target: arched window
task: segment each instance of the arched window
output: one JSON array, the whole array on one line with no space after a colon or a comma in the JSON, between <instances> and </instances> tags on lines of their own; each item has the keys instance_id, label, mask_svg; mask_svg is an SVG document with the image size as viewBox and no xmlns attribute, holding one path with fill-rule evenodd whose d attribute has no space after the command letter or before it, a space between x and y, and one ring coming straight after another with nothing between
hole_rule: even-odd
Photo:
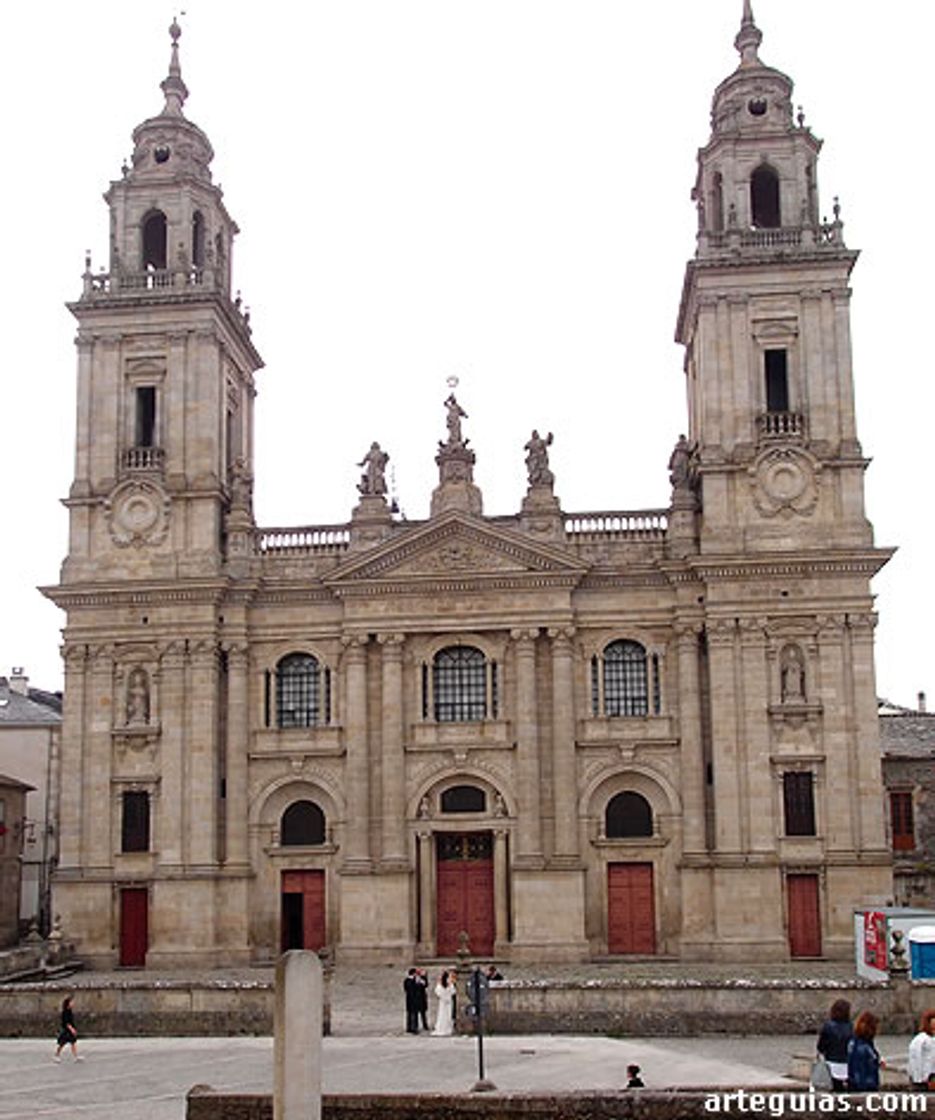
<instances>
[{"instance_id":1,"label":"arched window","mask_svg":"<svg viewBox=\"0 0 935 1120\"><path fill-rule=\"evenodd\" d=\"M459 785L448 788L442 792L440 802L441 813L450 813L484 812L486 808L486 797L484 791L477 787L469 785Z\"/></svg>"},{"instance_id":2,"label":"arched window","mask_svg":"<svg viewBox=\"0 0 935 1120\"><path fill-rule=\"evenodd\" d=\"M308 727L321 723L322 675L318 661L309 654L295 653L282 658L277 666L275 675L276 717L277 726L281 728Z\"/></svg>"},{"instance_id":3,"label":"arched window","mask_svg":"<svg viewBox=\"0 0 935 1120\"><path fill-rule=\"evenodd\" d=\"M489 662L481 650L470 646L456 646L443 649L436 654L432 666L432 705L435 720L441 722L458 722L481 721L490 716L495 717L497 706L497 667L495 662ZM423 711L428 709L427 697L424 697Z\"/></svg>"},{"instance_id":4,"label":"arched window","mask_svg":"<svg viewBox=\"0 0 935 1120\"><path fill-rule=\"evenodd\" d=\"M628 716L645 716L649 713L647 660L646 649L637 642L626 640L617 640L606 646L600 659L596 657L592 660L592 690L594 713L613 717ZM654 709L658 709L658 699L654 695ZM601 696L603 700L603 710L601 710Z\"/></svg>"},{"instance_id":5,"label":"arched window","mask_svg":"<svg viewBox=\"0 0 935 1120\"><path fill-rule=\"evenodd\" d=\"M605 834L608 839L640 837L651 837L653 833L653 820L651 807L647 800L638 793L627 791L616 795L608 802L605 815Z\"/></svg>"},{"instance_id":6,"label":"arched window","mask_svg":"<svg viewBox=\"0 0 935 1120\"><path fill-rule=\"evenodd\" d=\"M149 212L144 218L142 224L142 255L141 268L146 269L163 270L167 268L167 224L165 214L157 209Z\"/></svg>"},{"instance_id":7,"label":"arched window","mask_svg":"<svg viewBox=\"0 0 935 1120\"><path fill-rule=\"evenodd\" d=\"M777 228L781 225L780 206L780 186L778 176L774 169L764 164L755 169L750 179L751 205L751 221L754 228Z\"/></svg>"},{"instance_id":8,"label":"arched window","mask_svg":"<svg viewBox=\"0 0 935 1120\"><path fill-rule=\"evenodd\" d=\"M310 800L300 800L289 805L282 815L280 830L280 842L282 846L306 846L325 844L325 817L321 808Z\"/></svg>"},{"instance_id":9,"label":"arched window","mask_svg":"<svg viewBox=\"0 0 935 1120\"><path fill-rule=\"evenodd\" d=\"M203 268L205 261L205 225L203 216L200 211L195 211L192 218L192 262L195 268Z\"/></svg>"}]
</instances>

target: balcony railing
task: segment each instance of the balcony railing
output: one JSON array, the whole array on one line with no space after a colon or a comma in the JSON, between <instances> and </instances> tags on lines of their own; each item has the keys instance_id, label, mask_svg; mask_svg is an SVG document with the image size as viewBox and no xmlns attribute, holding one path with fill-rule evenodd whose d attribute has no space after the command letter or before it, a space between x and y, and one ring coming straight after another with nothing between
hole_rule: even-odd
<instances>
[{"instance_id":1,"label":"balcony railing","mask_svg":"<svg viewBox=\"0 0 935 1120\"><path fill-rule=\"evenodd\" d=\"M667 510L644 510L640 511L608 511L565 514L564 524L566 540L570 543L585 543L611 541L664 541L667 528Z\"/></svg>"},{"instance_id":2,"label":"balcony railing","mask_svg":"<svg viewBox=\"0 0 935 1120\"><path fill-rule=\"evenodd\" d=\"M801 439L805 437L805 419L803 413L786 411L771 411L758 415L757 420L758 433L761 439Z\"/></svg>"},{"instance_id":3,"label":"balcony railing","mask_svg":"<svg viewBox=\"0 0 935 1120\"><path fill-rule=\"evenodd\" d=\"M768 250L792 251L843 247L843 222L837 220L810 226L801 226L753 229L745 229L738 227L715 231L702 231L699 236L699 247L702 255L711 252L750 252Z\"/></svg>"},{"instance_id":4,"label":"balcony railing","mask_svg":"<svg viewBox=\"0 0 935 1120\"><path fill-rule=\"evenodd\" d=\"M345 525L290 528L257 529L257 546L261 555L271 557L307 556L316 555L336 555L347 551L350 540L350 529Z\"/></svg>"},{"instance_id":5,"label":"balcony railing","mask_svg":"<svg viewBox=\"0 0 935 1120\"><path fill-rule=\"evenodd\" d=\"M123 454L123 465L126 470L136 472L160 472L164 469L165 457L165 452L163 448L150 446L141 446L126 449Z\"/></svg>"}]
</instances>

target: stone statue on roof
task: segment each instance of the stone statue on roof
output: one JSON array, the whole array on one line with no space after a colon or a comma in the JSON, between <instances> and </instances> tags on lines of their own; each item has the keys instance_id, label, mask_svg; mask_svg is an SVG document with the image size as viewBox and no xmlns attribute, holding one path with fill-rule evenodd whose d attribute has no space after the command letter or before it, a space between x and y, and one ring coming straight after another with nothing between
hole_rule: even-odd
<instances>
[{"instance_id":1,"label":"stone statue on roof","mask_svg":"<svg viewBox=\"0 0 935 1120\"><path fill-rule=\"evenodd\" d=\"M385 478L385 470L390 456L382 450L378 442L374 441L366 455L357 465L366 468L357 487L360 494L367 496L382 496L386 494L387 490Z\"/></svg>"},{"instance_id":2,"label":"stone statue on roof","mask_svg":"<svg viewBox=\"0 0 935 1120\"><path fill-rule=\"evenodd\" d=\"M549 468L548 448L553 442L553 433L549 432L544 439L540 436L537 430L533 430L529 440L523 448L527 452L525 462L528 475L528 482L530 486L552 486L554 482L554 475Z\"/></svg>"}]
</instances>

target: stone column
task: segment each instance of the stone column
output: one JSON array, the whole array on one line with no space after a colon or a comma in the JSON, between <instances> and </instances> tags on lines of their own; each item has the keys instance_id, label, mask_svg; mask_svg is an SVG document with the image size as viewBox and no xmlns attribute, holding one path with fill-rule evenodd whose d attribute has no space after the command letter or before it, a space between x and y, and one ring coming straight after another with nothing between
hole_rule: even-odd
<instances>
[{"instance_id":1,"label":"stone column","mask_svg":"<svg viewBox=\"0 0 935 1120\"><path fill-rule=\"evenodd\" d=\"M704 760L703 756L699 667L699 642L700 624L687 623L676 626L677 664L679 688L679 723L684 852L701 853L706 850L705 827Z\"/></svg>"},{"instance_id":2,"label":"stone column","mask_svg":"<svg viewBox=\"0 0 935 1120\"><path fill-rule=\"evenodd\" d=\"M382 861L388 864L403 865L406 861L405 834L405 763L403 739L403 683L402 666L404 637L400 634L380 634L378 640L382 649Z\"/></svg>"},{"instance_id":3,"label":"stone column","mask_svg":"<svg viewBox=\"0 0 935 1120\"><path fill-rule=\"evenodd\" d=\"M321 1120L322 1027L323 983L321 962L315 952L292 950L282 956L276 965L274 1027L274 1120Z\"/></svg>"},{"instance_id":4,"label":"stone column","mask_svg":"<svg viewBox=\"0 0 935 1120\"><path fill-rule=\"evenodd\" d=\"M744 848L756 852L775 851L777 831L774 816L773 786L770 771L770 741L768 721L770 695L764 619L748 618L741 620L740 629L742 663L738 695L739 753L742 781L741 786L745 809L744 813L742 841Z\"/></svg>"},{"instance_id":5,"label":"stone column","mask_svg":"<svg viewBox=\"0 0 935 1120\"><path fill-rule=\"evenodd\" d=\"M191 643L188 700L191 733L188 745L188 830L190 839L189 856L194 866L209 867L217 860L218 766L218 647L212 639Z\"/></svg>"},{"instance_id":6,"label":"stone column","mask_svg":"<svg viewBox=\"0 0 935 1120\"><path fill-rule=\"evenodd\" d=\"M434 952L435 928L434 910L435 902L434 855L432 846L433 834L427 830L421 830L417 836L419 851L419 904L420 926L420 950L423 954Z\"/></svg>"},{"instance_id":7,"label":"stone column","mask_svg":"<svg viewBox=\"0 0 935 1120\"><path fill-rule=\"evenodd\" d=\"M109 644L92 649L88 735L85 748L81 792L84 869L109 867L113 864L114 842L112 835L113 814L111 780L112 730L120 700L114 696L114 668L113 649ZM65 789L64 796L72 796L75 791Z\"/></svg>"},{"instance_id":8,"label":"stone column","mask_svg":"<svg viewBox=\"0 0 935 1120\"><path fill-rule=\"evenodd\" d=\"M715 835L717 852L736 853L740 851L740 823L744 808L741 802L737 732L737 708L735 651L736 623L734 619L716 619L707 624L709 654L713 781L715 808Z\"/></svg>"},{"instance_id":9,"label":"stone column","mask_svg":"<svg viewBox=\"0 0 935 1120\"><path fill-rule=\"evenodd\" d=\"M187 861L186 843L188 815L183 794L186 783L185 765L186 752L185 679L187 655L184 640L178 640L169 644L162 653L160 661L160 701L159 716L161 728L159 752L161 772L159 814L157 818L156 841L162 867L178 866Z\"/></svg>"},{"instance_id":10,"label":"stone column","mask_svg":"<svg viewBox=\"0 0 935 1120\"><path fill-rule=\"evenodd\" d=\"M63 701L60 791L66 791L66 795L59 798L59 834L58 841L59 865L61 869L79 867L84 858L81 841L82 823L84 819L84 808L80 794L82 787L82 765L87 733L85 695L87 684L87 646L81 645L66 646L64 653L65 683Z\"/></svg>"},{"instance_id":11,"label":"stone column","mask_svg":"<svg viewBox=\"0 0 935 1120\"><path fill-rule=\"evenodd\" d=\"M367 635L353 635L345 638L346 703L345 714L345 782L347 813L345 866L366 870L370 861L369 821L370 815L370 766L368 736L367 684Z\"/></svg>"},{"instance_id":12,"label":"stone column","mask_svg":"<svg viewBox=\"0 0 935 1120\"><path fill-rule=\"evenodd\" d=\"M228 865L245 865L248 861L247 835L248 813L248 760L249 738L248 675L248 657L246 645L228 646L228 710L227 717L225 822L226 828L226 861Z\"/></svg>"},{"instance_id":13,"label":"stone column","mask_svg":"<svg viewBox=\"0 0 935 1120\"><path fill-rule=\"evenodd\" d=\"M883 815L883 799L880 795L882 781L881 764L873 650L874 641L873 634L878 617L871 611L848 614L848 631L850 636L851 676L853 691L852 709L854 714L852 752L856 759L857 791L860 801L858 817L859 823L859 844L861 850L888 850Z\"/></svg>"},{"instance_id":14,"label":"stone column","mask_svg":"<svg viewBox=\"0 0 935 1120\"><path fill-rule=\"evenodd\" d=\"M494 906L495 928L495 952L500 952L500 946L505 947L509 942L508 899L509 895L508 868L508 829L498 827L494 832Z\"/></svg>"},{"instance_id":15,"label":"stone column","mask_svg":"<svg viewBox=\"0 0 935 1120\"><path fill-rule=\"evenodd\" d=\"M576 769L575 720L573 680L573 650L571 640L575 631L569 627L550 629L552 660L553 807L554 811L554 854L559 860L566 858L574 860L578 854L577 794L578 788Z\"/></svg>"},{"instance_id":16,"label":"stone column","mask_svg":"<svg viewBox=\"0 0 935 1120\"><path fill-rule=\"evenodd\" d=\"M518 796L519 804L517 838L519 859L541 859L540 780L540 768L538 752L536 669L536 630L515 630L510 633L515 647L517 689L515 722L517 750Z\"/></svg>"},{"instance_id":17,"label":"stone column","mask_svg":"<svg viewBox=\"0 0 935 1120\"><path fill-rule=\"evenodd\" d=\"M845 617L841 615L819 616L817 682L818 698L822 706L822 741L826 762L825 768L827 817L824 828L828 851L852 852L855 848L859 831L856 792L857 780L856 765L848 740L847 697L844 649Z\"/></svg>"}]
</instances>

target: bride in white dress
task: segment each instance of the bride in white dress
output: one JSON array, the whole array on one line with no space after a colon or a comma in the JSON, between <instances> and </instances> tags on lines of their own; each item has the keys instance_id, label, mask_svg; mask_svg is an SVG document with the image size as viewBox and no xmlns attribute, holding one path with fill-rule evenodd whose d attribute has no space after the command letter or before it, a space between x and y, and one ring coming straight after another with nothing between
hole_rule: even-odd
<instances>
[{"instance_id":1,"label":"bride in white dress","mask_svg":"<svg viewBox=\"0 0 935 1120\"><path fill-rule=\"evenodd\" d=\"M446 969L441 975L438 983L435 988L435 993L438 1003L435 1025L432 1032L433 1036L451 1036L453 1032L453 1007L455 988L449 973Z\"/></svg>"}]
</instances>

